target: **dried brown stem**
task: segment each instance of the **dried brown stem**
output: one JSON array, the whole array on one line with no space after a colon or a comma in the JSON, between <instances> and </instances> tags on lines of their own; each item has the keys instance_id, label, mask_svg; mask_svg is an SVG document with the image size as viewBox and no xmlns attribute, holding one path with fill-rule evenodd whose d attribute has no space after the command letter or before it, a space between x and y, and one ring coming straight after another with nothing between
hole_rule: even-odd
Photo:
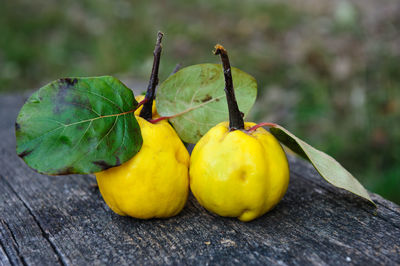
<instances>
[{"instance_id":1,"label":"dried brown stem","mask_svg":"<svg viewBox=\"0 0 400 266\"><path fill-rule=\"evenodd\" d=\"M214 54L216 55L220 55L223 67L225 80L225 91L228 105L229 117L229 125L230 131L241 129L244 129L243 113L240 112L235 96L233 85L232 77L231 68L227 52L222 45L216 44Z\"/></svg>"},{"instance_id":2,"label":"dried brown stem","mask_svg":"<svg viewBox=\"0 0 400 266\"><path fill-rule=\"evenodd\" d=\"M148 86L145 97L146 100L140 113L140 117L141 117L147 120L151 120L152 118L152 109L153 101L155 97L156 88L158 84L159 81L158 76L160 60L162 48L161 41L162 41L163 33L158 31L156 45L153 53L154 57L153 65L151 74Z\"/></svg>"}]
</instances>

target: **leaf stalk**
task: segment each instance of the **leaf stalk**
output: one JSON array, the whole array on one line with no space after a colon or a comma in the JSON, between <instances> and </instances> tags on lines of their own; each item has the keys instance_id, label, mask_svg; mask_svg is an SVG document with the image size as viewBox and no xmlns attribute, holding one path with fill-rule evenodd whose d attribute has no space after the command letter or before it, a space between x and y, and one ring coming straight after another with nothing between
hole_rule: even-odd
<instances>
[{"instance_id":1,"label":"leaf stalk","mask_svg":"<svg viewBox=\"0 0 400 266\"><path fill-rule=\"evenodd\" d=\"M275 127L278 125L274 123L264 122L262 123L260 123L248 129L247 132L249 134L253 132L259 128L262 127L266 126L271 127Z\"/></svg>"}]
</instances>

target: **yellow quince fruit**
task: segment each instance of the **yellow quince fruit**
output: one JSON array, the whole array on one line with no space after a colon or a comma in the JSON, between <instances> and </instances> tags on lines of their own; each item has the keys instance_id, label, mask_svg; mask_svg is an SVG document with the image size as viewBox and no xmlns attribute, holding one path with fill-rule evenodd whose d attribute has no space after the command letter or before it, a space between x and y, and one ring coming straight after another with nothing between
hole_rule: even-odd
<instances>
[{"instance_id":1,"label":"yellow quince fruit","mask_svg":"<svg viewBox=\"0 0 400 266\"><path fill-rule=\"evenodd\" d=\"M242 221L250 221L264 214L273 208L283 197L287 189L289 181L289 168L286 156L281 146L274 136L261 127L252 132L245 131L256 124L248 122L244 123L245 130L237 130L229 131L229 122L222 122L209 130L194 147L190 161L190 188L198 202L208 210L222 216L235 217Z\"/></svg>"},{"instance_id":2,"label":"yellow quince fruit","mask_svg":"<svg viewBox=\"0 0 400 266\"><path fill-rule=\"evenodd\" d=\"M169 123L164 120L154 124L138 116L136 118L140 127L143 140L143 144L139 152L130 160L119 166L111 168L96 174L98 185L101 193L108 206L115 212L120 215L126 215L142 219L171 217L179 213L185 205L187 199L189 187L188 167L189 165L189 156L188 152L176 133Z\"/></svg>"}]
</instances>

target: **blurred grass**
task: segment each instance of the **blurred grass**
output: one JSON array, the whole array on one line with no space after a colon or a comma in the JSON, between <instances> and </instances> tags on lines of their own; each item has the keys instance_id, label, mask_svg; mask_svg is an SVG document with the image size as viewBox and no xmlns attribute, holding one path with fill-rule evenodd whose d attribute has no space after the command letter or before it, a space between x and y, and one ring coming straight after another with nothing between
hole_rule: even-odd
<instances>
[{"instance_id":1,"label":"blurred grass","mask_svg":"<svg viewBox=\"0 0 400 266\"><path fill-rule=\"evenodd\" d=\"M0 12L0 92L26 90L36 88L60 77L75 76L91 76L109 74L122 78L148 79L151 67L156 30L162 30L165 34L163 55L161 65L161 80L165 79L178 62L187 65L205 62L218 62L218 58L211 54L214 44L220 42L229 50L232 64L256 77L259 84L259 98L250 119L257 121L278 122L311 144L332 155L355 175L369 189L400 204L400 16L400 3L395 0L387 0L384 5L372 0L348 1L343 0L249 1L228 0L212 1L171 1L85 0L79 1L16 0L2 2Z\"/></svg>"}]
</instances>

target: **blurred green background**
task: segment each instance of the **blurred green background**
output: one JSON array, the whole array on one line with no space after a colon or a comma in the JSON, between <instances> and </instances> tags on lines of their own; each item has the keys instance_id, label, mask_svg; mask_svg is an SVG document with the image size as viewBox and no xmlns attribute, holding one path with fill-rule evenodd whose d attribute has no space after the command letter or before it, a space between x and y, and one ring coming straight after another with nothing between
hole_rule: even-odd
<instances>
[{"instance_id":1,"label":"blurred green background","mask_svg":"<svg viewBox=\"0 0 400 266\"><path fill-rule=\"evenodd\" d=\"M257 0L171 1L85 0L77 1L57 0L7 0L1 2L0 15L0 92L13 92L34 89L60 77L75 76L93 76L110 74L123 79L147 80L151 69L153 48L157 29L165 32L160 81L164 80L173 69L176 63L187 65L208 62L218 63L219 59L210 52L218 41L229 50L232 65L252 74L258 81L259 89L258 101L251 115L251 120L277 122L314 146L332 155L347 168L369 189L400 204L400 2L396 0L387 0L384 4L375 0L317 0L267 1Z\"/></svg>"}]
</instances>

